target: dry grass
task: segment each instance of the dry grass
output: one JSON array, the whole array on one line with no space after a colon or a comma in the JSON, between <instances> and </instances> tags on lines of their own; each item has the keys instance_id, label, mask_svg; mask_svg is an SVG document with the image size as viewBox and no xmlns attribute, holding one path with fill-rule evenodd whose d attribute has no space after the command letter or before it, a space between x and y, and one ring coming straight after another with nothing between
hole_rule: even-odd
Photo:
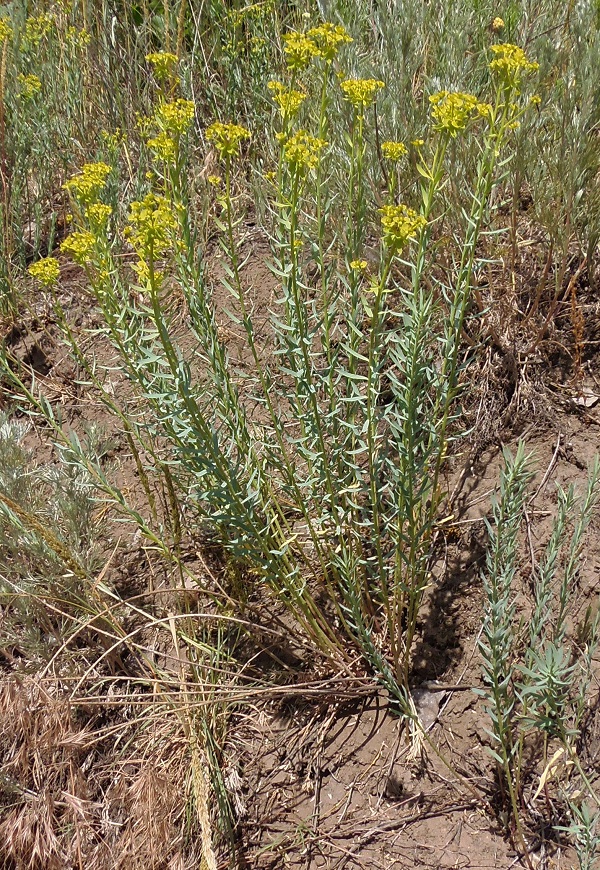
<instances>
[{"instance_id":1,"label":"dry grass","mask_svg":"<svg viewBox=\"0 0 600 870\"><path fill-rule=\"evenodd\" d=\"M174 718L164 710L151 709L151 700L134 714L125 706L81 706L57 683L41 683L34 678L5 677L0 684L0 760L0 799L2 806L0 829L0 866L12 870L63 870L67 868L132 868L184 870L201 866L200 839L191 806L188 745Z\"/></svg>"}]
</instances>

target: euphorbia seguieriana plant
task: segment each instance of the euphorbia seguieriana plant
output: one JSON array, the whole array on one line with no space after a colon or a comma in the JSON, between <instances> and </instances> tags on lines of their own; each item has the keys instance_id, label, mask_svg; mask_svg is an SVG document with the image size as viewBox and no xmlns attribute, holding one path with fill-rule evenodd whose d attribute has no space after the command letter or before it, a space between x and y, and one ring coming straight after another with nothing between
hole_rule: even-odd
<instances>
[{"instance_id":1,"label":"euphorbia seguieriana plant","mask_svg":"<svg viewBox=\"0 0 600 870\"><path fill-rule=\"evenodd\" d=\"M273 264L281 288L271 311L272 335L267 347L258 343L251 288L246 283L238 229L244 219L238 194L250 153L262 144L240 124L218 121L206 128L205 141L221 168L205 183L226 262L224 279L253 363L241 382L218 327L218 308L206 270L188 192L189 139L194 123L194 104L177 96L176 57L150 56L160 88L155 114L148 122L147 148L155 164L147 196L131 204L124 233L103 198L111 167L90 163L68 183L76 227L62 247L85 271L109 336L148 413L129 423L135 433L151 426L166 440L170 472L183 482L177 494L185 524L209 523L234 561L247 567L248 584L261 581L293 615L302 636L352 672L365 666L376 674L407 717L416 719L410 695L411 660L424 593L432 583L433 540L444 497L441 478L450 438L460 433L456 404L462 368L461 336L471 303L471 284L482 227L489 225L489 197L510 154L511 133L531 102L521 95L524 78L538 67L510 43L491 46L489 103L467 93L441 91L430 96L430 122L420 141L384 141L379 149L386 182L375 211L367 183L373 103L386 93L383 80L345 78L340 71L341 53L352 40L342 27L326 24L285 37L288 82L271 81L268 93L274 105L273 171L263 175L270 207ZM477 169L459 234L453 221L454 269L444 283L434 265L436 228L444 219L442 199L448 151L458 142L477 151ZM185 356L175 341L173 297L181 298L196 344ZM330 183L332 163L346 160L348 189L333 202ZM31 270L50 291L59 279L57 262L47 258ZM313 88L317 91L317 123L312 132L299 124ZM69 332L79 359L103 390L101 380ZM376 225L380 253L366 253ZM411 204L399 201L399 190L413 190ZM131 266L122 265L127 250L135 255Z\"/></svg>"}]
</instances>

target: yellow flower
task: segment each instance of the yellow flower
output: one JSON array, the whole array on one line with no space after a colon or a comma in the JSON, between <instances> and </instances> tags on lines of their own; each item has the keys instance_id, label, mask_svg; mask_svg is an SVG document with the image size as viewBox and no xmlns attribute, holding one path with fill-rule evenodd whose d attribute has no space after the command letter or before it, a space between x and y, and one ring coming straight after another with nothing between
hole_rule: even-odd
<instances>
[{"instance_id":1,"label":"yellow flower","mask_svg":"<svg viewBox=\"0 0 600 870\"><path fill-rule=\"evenodd\" d=\"M152 128L153 124L153 119L139 112L135 112L135 123L138 130L143 137L149 134Z\"/></svg>"},{"instance_id":2,"label":"yellow flower","mask_svg":"<svg viewBox=\"0 0 600 870\"><path fill-rule=\"evenodd\" d=\"M454 137L466 128L469 122L476 117L486 116L489 112L489 106L479 102L475 96L466 93L442 91L428 97L432 107L431 114L435 122L434 127L437 131L445 132Z\"/></svg>"},{"instance_id":3,"label":"yellow flower","mask_svg":"<svg viewBox=\"0 0 600 870\"><path fill-rule=\"evenodd\" d=\"M240 143L244 140L251 138L250 132L240 125L229 123L215 122L206 129L206 137L209 142L213 144L222 157L226 156L231 157L239 155Z\"/></svg>"},{"instance_id":4,"label":"yellow flower","mask_svg":"<svg viewBox=\"0 0 600 870\"><path fill-rule=\"evenodd\" d=\"M0 18L0 46L8 39L12 36L12 28L7 18Z\"/></svg>"},{"instance_id":5,"label":"yellow flower","mask_svg":"<svg viewBox=\"0 0 600 870\"><path fill-rule=\"evenodd\" d=\"M157 136L148 140L147 145L154 153L157 158L168 164L175 164L177 155L177 146L175 141L167 132L160 132Z\"/></svg>"},{"instance_id":6,"label":"yellow flower","mask_svg":"<svg viewBox=\"0 0 600 870\"><path fill-rule=\"evenodd\" d=\"M29 267L28 272L45 287L51 287L55 285L60 275L60 269L58 261L53 257L47 257L36 262Z\"/></svg>"},{"instance_id":7,"label":"yellow flower","mask_svg":"<svg viewBox=\"0 0 600 870\"><path fill-rule=\"evenodd\" d=\"M528 60L522 48L510 43L491 45L491 50L495 57L489 64L490 69L499 76L505 87L518 89L522 75L539 69L539 64Z\"/></svg>"},{"instance_id":8,"label":"yellow flower","mask_svg":"<svg viewBox=\"0 0 600 870\"><path fill-rule=\"evenodd\" d=\"M387 141L382 143L381 150L384 157L392 161L396 162L406 155L407 151L406 147L403 143L394 141Z\"/></svg>"},{"instance_id":9,"label":"yellow flower","mask_svg":"<svg viewBox=\"0 0 600 870\"><path fill-rule=\"evenodd\" d=\"M425 144L423 139L416 139L411 141L411 145L416 148L420 148L421 147Z\"/></svg>"},{"instance_id":10,"label":"yellow flower","mask_svg":"<svg viewBox=\"0 0 600 870\"><path fill-rule=\"evenodd\" d=\"M362 110L368 106L374 101L377 91L385 87L384 82L372 79L348 79L341 82L341 87L345 94L347 100L357 109Z\"/></svg>"},{"instance_id":11,"label":"yellow flower","mask_svg":"<svg viewBox=\"0 0 600 870\"><path fill-rule=\"evenodd\" d=\"M259 54L267 43L265 38L256 36L252 36L250 40L250 48L252 54Z\"/></svg>"},{"instance_id":12,"label":"yellow flower","mask_svg":"<svg viewBox=\"0 0 600 870\"><path fill-rule=\"evenodd\" d=\"M181 98L171 102L160 104L156 111L155 119L162 131L178 136L184 135L188 131L192 124L195 116L195 103Z\"/></svg>"},{"instance_id":13,"label":"yellow flower","mask_svg":"<svg viewBox=\"0 0 600 870\"><path fill-rule=\"evenodd\" d=\"M146 55L145 58L153 67L154 74L159 81L168 80L173 74L178 62L177 56L169 52L154 52Z\"/></svg>"},{"instance_id":14,"label":"yellow flower","mask_svg":"<svg viewBox=\"0 0 600 870\"><path fill-rule=\"evenodd\" d=\"M394 252L400 251L410 239L414 238L426 225L426 219L404 204L383 206L379 211L382 215L381 220L385 243Z\"/></svg>"},{"instance_id":15,"label":"yellow flower","mask_svg":"<svg viewBox=\"0 0 600 870\"><path fill-rule=\"evenodd\" d=\"M148 264L145 260L139 259L136 263L132 264L132 268L137 275L141 284L148 284L150 281L150 268ZM154 281L158 282L162 281L163 275L162 271L153 268L153 273Z\"/></svg>"},{"instance_id":16,"label":"yellow flower","mask_svg":"<svg viewBox=\"0 0 600 870\"><path fill-rule=\"evenodd\" d=\"M151 257L155 257L173 246L174 234L178 228L179 222L171 204L165 197L150 193L141 201L132 202L130 208L128 235L129 240L141 259L146 260Z\"/></svg>"},{"instance_id":17,"label":"yellow flower","mask_svg":"<svg viewBox=\"0 0 600 870\"><path fill-rule=\"evenodd\" d=\"M222 183L222 179L220 176L216 175L210 175L206 177L209 184L215 187L219 187Z\"/></svg>"},{"instance_id":18,"label":"yellow flower","mask_svg":"<svg viewBox=\"0 0 600 870\"><path fill-rule=\"evenodd\" d=\"M332 61L337 54L340 47L344 44L354 42L343 26L326 22L321 25L311 28L308 32L307 37L313 41L317 48L320 56L327 61Z\"/></svg>"},{"instance_id":19,"label":"yellow flower","mask_svg":"<svg viewBox=\"0 0 600 870\"><path fill-rule=\"evenodd\" d=\"M111 167L102 162L84 164L80 173L74 176L63 186L82 203L86 205L96 201L100 192L104 189L107 178L111 171Z\"/></svg>"},{"instance_id":20,"label":"yellow flower","mask_svg":"<svg viewBox=\"0 0 600 870\"><path fill-rule=\"evenodd\" d=\"M305 130L301 130L286 140L283 151L283 158L289 165L292 172L303 172L314 168L318 164L319 158L319 153L328 143L324 140L316 138L309 134Z\"/></svg>"},{"instance_id":21,"label":"yellow flower","mask_svg":"<svg viewBox=\"0 0 600 870\"><path fill-rule=\"evenodd\" d=\"M281 83L277 81L270 81L267 86L271 93L274 101L278 107L282 117L293 117L297 112L304 101L307 95L303 92L287 88Z\"/></svg>"},{"instance_id":22,"label":"yellow flower","mask_svg":"<svg viewBox=\"0 0 600 870\"><path fill-rule=\"evenodd\" d=\"M96 240L93 234L88 231L79 231L71 234L61 243L61 251L71 256L72 259L81 266L85 266L93 261L96 248Z\"/></svg>"},{"instance_id":23,"label":"yellow flower","mask_svg":"<svg viewBox=\"0 0 600 870\"><path fill-rule=\"evenodd\" d=\"M126 134L118 127L111 133L106 130L101 130L101 137L102 139L110 150L116 150L126 139Z\"/></svg>"},{"instance_id":24,"label":"yellow flower","mask_svg":"<svg viewBox=\"0 0 600 870\"><path fill-rule=\"evenodd\" d=\"M535 106L536 106L540 105L541 101L541 97L537 94L531 96L529 101L530 105Z\"/></svg>"},{"instance_id":25,"label":"yellow flower","mask_svg":"<svg viewBox=\"0 0 600 870\"><path fill-rule=\"evenodd\" d=\"M104 232L107 226L109 218L112 214L112 208L108 205L101 203L93 203L86 209L86 216L92 230L96 236Z\"/></svg>"},{"instance_id":26,"label":"yellow flower","mask_svg":"<svg viewBox=\"0 0 600 870\"><path fill-rule=\"evenodd\" d=\"M350 262L350 268L355 271L366 271L368 264L366 260L357 259Z\"/></svg>"},{"instance_id":27,"label":"yellow flower","mask_svg":"<svg viewBox=\"0 0 600 870\"><path fill-rule=\"evenodd\" d=\"M20 95L26 100L30 100L41 91L42 83L40 79L35 75L31 74L29 75L19 74L17 78L20 86Z\"/></svg>"},{"instance_id":28,"label":"yellow flower","mask_svg":"<svg viewBox=\"0 0 600 870\"><path fill-rule=\"evenodd\" d=\"M492 31L497 32L505 28L505 24L504 20L500 17L494 17L492 24Z\"/></svg>"},{"instance_id":29,"label":"yellow flower","mask_svg":"<svg viewBox=\"0 0 600 870\"><path fill-rule=\"evenodd\" d=\"M91 36L85 28L79 29L71 25L66 32L66 38L75 48L82 49L86 47L91 41Z\"/></svg>"},{"instance_id":30,"label":"yellow flower","mask_svg":"<svg viewBox=\"0 0 600 870\"><path fill-rule=\"evenodd\" d=\"M294 32L284 34L284 50L286 57L288 67L293 70L300 70L306 67L314 57L320 56L321 52L315 41L305 34Z\"/></svg>"},{"instance_id":31,"label":"yellow flower","mask_svg":"<svg viewBox=\"0 0 600 870\"><path fill-rule=\"evenodd\" d=\"M43 13L38 16L27 18L25 22L24 41L30 47L36 48L47 35L51 29L54 23L54 19L49 13Z\"/></svg>"}]
</instances>

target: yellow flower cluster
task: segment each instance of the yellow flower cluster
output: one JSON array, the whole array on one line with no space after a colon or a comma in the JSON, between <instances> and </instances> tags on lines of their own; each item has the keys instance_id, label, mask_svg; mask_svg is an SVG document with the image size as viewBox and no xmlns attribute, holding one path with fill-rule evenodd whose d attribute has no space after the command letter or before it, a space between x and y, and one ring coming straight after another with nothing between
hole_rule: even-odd
<instances>
[{"instance_id":1,"label":"yellow flower cluster","mask_svg":"<svg viewBox=\"0 0 600 870\"><path fill-rule=\"evenodd\" d=\"M24 39L27 45L34 48L38 46L43 39L48 35L54 23L54 19L49 13L43 13L38 16L26 18L25 24Z\"/></svg>"},{"instance_id":2,"label":"yellow flower cluster","mask_svg":"<svg viewBox=\"0 0 600 870\"><path fill-rule=\"evenodd\" d=\"M177 56L169 52L154 52L146 55L145 58L153 67L154 74L159 81L163 81L169 79L173 74L178 62Z\"/></svg>"},{"instance_id":3,"label":"yellow flower cluster","mask_svg":"<svg viewBox=\"0 0 600 870\"><path fill-rule=\"evenodd\" d=\"M96 202L89 205L86 211L86 216L89 222L92 232L99 234L103 233L106 229L109 219L112 214L112 208L107 204Z\"/></svg>"},{"instance_id":4,"label":"yellow flower cluster","mask_svg":"<svg viewBox=\"0 0 600 870\"><path fill-rule=\"evenodd\" d=\"M66 32L66 39L71 45L78 49L84 49L91 41L91 34L84 28L80 29L70 25Z\"/></svg>"},{"instance_id":5,"label":"yellow flower cluster","mask_svg":"<svg viewBox=\"0 0 600 870\"><path fill-rule=\"evenodd\" d=\"M384 240L389 249L394 252L400 251L410 239L414 238L426 225L426 219L404 204L398 205L386 205L380 209Z\"/></svg>"},{"instance_id":6,"label":"yellow flower cluster","mask_svg":"<svg viewBox=\"0 0 600 870\"><path fill-rule=\"evenodd\" d=\"M60 270L58 261L53 257L47 257L36 262L29 267L28 272L45 287L51 287L55 285L60 275Z\"/></svg>"},{"instance_id":7,"label":"yellow flower cluster","mask_svg":"<svg viewBox=\"0 0 600 870\"><path fill-rule=\"evenodd\" d=\"M23 99L30 100L42 90L42 83L38 76L31 74L27 75L19 74L17 78L20 88L20 94Z\"/></svg>"},{"instance_id":8,"label":"yellow flower cluster","mask_svg":"<svg viewBox=\"0 0 600 870\"><path fill-rule=\"evenodd\" d=\"M96 240L94 236L91 232L85 230L72 233L61 243L61 251L67 254L79 265L84 267L93 261L96 247Z\"/></svg>"},{"instance_id":9,"label":"yellow flower cluster","mask_svg":"<svg viewBox=\"0 0 600 870\"><path fill-rule=\"evenodd\" d=\"M348 101L357 109L362 110L368 106L374 101L377 91L385 87L384 82L379 80L369 79L348 79L341 82L341 87Z\"/></svg>"},{"instance_id":10,"label":"yellow flower cluster","mask_svg":"<svg viewBox=\"0 0 600 870\"><path fill-rule=\"evenodd\" d=\"M271 93L274 101L278 107L281 114L282 118L289 118L295 115L306 98L307 95L303 92L287 88L281 83L277 81L270 81L267 86Z\"/></svg>"},{"instance_id":11,"label":"yellow flower cluster","mask_svg":"<svg viewBox=\"0 0 600 870\"><path fill-rule=\"evenodd\" d=\"M342 44L354 42L343 26L326 22L310 29L307 34L308 38L312 40L318 50L318 55L329 62L333 60Z\"/></svg>"},{"instance_id":12,"label":"yellow flower cluster","mask_svg":"<svg viewBox=\"0 0 600 870\"><path fill-rule=\"evenodd\" d=\"M102 130L100 135L107 147L111 150L116 150L126 139L126 135L118 126L112 133L106 130Z\"/></svg>"},{"instance_id":13,"label":"yellow flower cluster","mask_svg":"<svg viewBox=\"0 0 600 870\"><path fill-rule=\"evenodd\" d=\"M382 143L381 150L384 157L394 162L398 162L401 158L407 154L407 148L403 143L395 141L387 141Z\"/></svg>"},{"instance_id":14,"label":"yellow flower cluster","mask_svg":"<svg viewBox=\"0 0 600 870\"><path fill-rule=\"evenodd\" d=\"M492 24L492 31L497 32L505 28L505 24L504 20L500 17L494 17Z\"/></svg>"},{"instance_id":15,"label":"yellow flower cluster","mask_svg":"<svg viewBox=\"0 0 600 870\"><path fill-rule=\"evenodd\" d=\"M477 117L488 117L491 107L487 104L479 102L475 96L467 93L442 91L430 96L429 100L432 106L431 114L435 122L434 128L439 131L447 133L453 137L465 129L470 121Z\"/></svg>"},{"instance_id":16,"label":"yellow flower cluster","mask_svg":"<svg viewBox=\"0 0 600 870\"><path fill-rule=\"evenodd\" d=\"M240 125L229 123L215 122L206 129L206 138L217 150L222 157L232 157L239 154L241 141L251 138L250 132Z\"/></svg>"},{"instance_id":17,"label":"yellow flower cluster","mask_svg":"<svg viewBox=\"0 0 600 870\"><path fill-rule=\"evenodd\" d=\"M324 140L315 137L309 134L305 130L301 130L286 140L283 151L283 157L290 167L293 172L304 172L309 170L315 168L319 160L319 153L328 143Z\"/></svg>"},{"instance_id":18,"label":"yellow flower cluster","mask_svg":"<svg viewBox=\"0 0 600 870\"><path fill-rule=\"evenodd\" d=\"M65 183L64 187L84 205L88 205L96 201L100 193L104 189L107 178L111 171L111 167L102 162L95 163L85 164L80 172Z\"/></svg>"},{"instance_id":19,"label":"yellow flower cluster","mask_svg":"<svg viewBox=\"0 0 600 870\"><path fill-rule=\"evenodd\" d=\"M7 18L0 18L0 46L8 39L12 36L12 29L10 24Z\"/></svg>"},{"instance_id":20,"label":"yellow flower cluster","mask_svg":"<svg viewBox=\"0 0 600 870\"><path fill-rule=\"evenodd\" d=\"M364 271L367 269L368 265L367 261L363 259L357 259L350 262L349 267L354 271Z\"/></svg>"},{"instance_id":21,"label":"yellow flower cluster","mask_svg":"<svg viewBox=\"0 0 600 870\"><path fill-rule=\"evenodd\" d=\"M271 12L274 6L275 0L262 0L264 1L247 5L238 10L230 10L229 16L234 26L239 26L243 24L246 19L250 19L259 20Z\"/></svg>"},{"instance_id":22,"label":"yellow flower cluster","mask_svg":"<svg viewBox=\"0 0 600 870\"><path fill-rule=\"evenodd\" d=\"M181 98L174 101L160 103L153 118L145 119L145 123L141 128L143 133L148 133L152 127L158 128L157 134L147 140L147 145L154 153L156 157L168 164L175 164L179 150L179 142L182 136L188 132L194 120L195 114L195 103Z\"/></svg>"},{"instance_id":23,"label":"yellow flower cluster","mask_svg":"<svg viewBox=\"0 0 600 870\"><path fill-rule=\"evenodd\" d=\"M129 225L127 236L133 247L142 261L147 260L151 257L155 258L172 246L174 234L179 225L177 217L171 204L165 197L150 193L141 201L133 201L130 206Z\"/></svg>"},{"instance_id":24,"label":"yellow flower cluster","mask_svg":"<svg viewBox=\"0 0 600 870\"><path fill-rule=\"evenodd\" d=\"M330 63L337 54L341 45L353 41L343 26L326 22L318 26L311 28L307 33L291 32L284 35L284 50L288 67L292 70L297 71L306 68L313 58L320 57Z\"/></svg>"},{"instance_id":25,"label":"yellow flower cluster","mask_svg":"<svg viewBox=\"0 0 600 870\"><path fill-rule=\"evenodd\" d=\"M528 60L523 49L518 46L509 43L492 45L490 50L494 53L494 58L489 65L491 70L498 74L505 87L518 89L522 75L539 69L539 64Z\"/></svg>"},{"instance_id":26,"label":"yellow flower cluster","mask_svg":"<svg viewBox=\"0 0 600 870\"><path fill-rule=\"evenodd\" d=\"M175 163L177 155L177 145L174 139L167 132L161 132L156 136L147 140L147 145L153 152L158 159L163 161L168 164Z\"/></svg>"},{"instance_id":27,"label":"yellow flower cluster","mask_svg":"<svg viewBox=\"0 0 600 870\"><path fill-rule=\"evenodd\" d=\"M303 33L291 32L284 35L284 50L288 67L292 70L298 71L305 68L311 61L315 57L320 56L320 51L316 43L307 35Z\"/></svg>"},{"instance_id":28,"label":"yellow flower cluster","mask_svg":"<svg viewBox=\"0 0 600 870\"><path fill-rule=\"evenodd\" d=\"M180 98L172 102L161 103L156 110L155 119L161 130L176 136L181 136L188 132L193 122L195 115L195 104L191 101Z\"/></svg>"}]
</instances>

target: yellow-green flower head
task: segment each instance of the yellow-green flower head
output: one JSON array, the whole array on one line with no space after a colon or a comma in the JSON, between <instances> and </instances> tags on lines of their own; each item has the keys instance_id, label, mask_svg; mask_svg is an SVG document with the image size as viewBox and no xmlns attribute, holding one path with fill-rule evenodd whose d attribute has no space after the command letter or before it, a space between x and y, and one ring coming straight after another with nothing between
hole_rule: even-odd
<instances>
[{"instance_id":1,"label":"yellow-green flower head","mask_svg":"<svg viewBox=\"0 0 600 870\"><path fill-rule=\"evenodd\" d=\"M121 129L117 127L112 133L107 130L102 130L100 135L107 147L111 150L116 150L127 138L125 133Z\"/></svg>"},{"instance_id":2,"label":"yellow-green flower head","mask_svg":"<svg viewBox=\"0 0 600 870\"><path fill-rule=\"evenodd\" d=\"M432 106L431 113L435 123L434 128L439 131L447 133L453 137L465 129L471 120L488 114L489 108L487 104L480 103L475 96L466 93L442 91L428 97Z\"/></svg>"},{"instance_id":3,"label":"yellow-green flower head","mask_svg":"<svg viewBox=\"0 0 600 870\"><path fill-rule=\"evenodd\" d=\"M166 132L176 136L181 136L188 132L193 122L195 115L195 106L194 102L180 98L172 102L164 103L160 104L156 112L156 121L161 129Z\"/></svg>"},{"instance_id":4,"label":"yellow-green flower head","mask_svg":"<svg viewBox=\"0 0 600 870\"><path fill-rule=\"evenodd\" d=\"M247 5L238 10L230 10L229 15L232 22L237 26L243 24L244 20L248 18L258 20L265 17L273 9L275 0L261 0L263 1Z\"/></svg>"},{"instance_id":5,"label":"yellow-green flower head","mask_svg":"<svg viewBox=\"0 0 600 870\"><path fill-rule=\"evenodd\" d=\"M27 75L19 74L17 78L20 88L20 94L23 99L30 100L40 92L42 88L42 82L36 75L32 74Z\"/></svg>"},{"instance_id":6,"label":"yellow-green flower head","mask_svg":"<svg viewBox=\"0 0 600 870\"><path fill-rule=\"evenodd\" d=\"M381 144L381 149L383 156L393 162L397 162L407 154L407 148L403 143L395 141L387 141Z\"/></svg>"},{"instance_id":7,"label":"yellow-green flower head","mask_svg":"<svg viewBox=\"0 0 600 870\"><path fill-rule=\"evenodd\" d=\"M0 18L0 45L1 45L12 36L12 28L7 18Z\"/></svg>"},{"instance_id":8,"label":"yellow-green flower head","mask_svg":"<svg viewBox=\"0 0 600 870\"><path fill-rule=\"evenodd\" d=\"M353 42L352 38L347 32L343 26L326 22L310 29L307 34L308 38L312 40L319 52L319 56L323 57L327 61L332 61L337 54L340 47L344 44Z\"/></svg>"},{"instance_id":9,"label":"yellow-green flower head","mask_svg":"<svg viewBox=\"0 0 600 870\"><path fill-rule=\"evenodd\" d=\"M311 61L315 57L320 56L321 52L315 41L305 34L295 32L291 32L283 35L284 43L284 50L288 67L292 70L300 70L305 68Z\"/></svg>"},{"instance_id":10,"label":"yellow-green flower head","mask_svg":"<svg viewBox=\"0 0 600 870\"><path fill-rule=\"evenodd\" d=\"M494 58L489 65L490 69L499 76L505 86L511 88L518 88L522 75L539 69L539 63L528 60L522 48L510 43L491 45Z\"/></svg>"},{"instance_id":11,"label":"yellow-green flower head","mask_svg":"<svg viewBox=\"0 0 600 870\"><path fill-rule=\"evenodd\" d=\"M179 225L177 216L171 204L165 197L150 193L141 201L132 202L130 208L128 238L141 259L159 255L172 246L174 235Z\"/></svg>"},{"instance_id":12,"label":"yellow-green flower head","mask_svg":"<svg viewBox=\"0 0 600 870\"><path fill-rule=\"evenodd\" d=\"M64 185L66 189L82 203L86 205L90 204L96 200L105 186L107 178L111 171L111 167L102 162L84 164L80 173L74 176L68 181Z\"/></svg>"},{"instance_id":13,"label":"yellow-green flower head","mask_svg":"<svg viewBox=\"0 0 600 870\"><path fill-rule=\"evenodd\" d=\"M287 118L293 117L298 111L307 96L304 92L293 90L288 88L278 81L270 81L267 86L271 93L274 101L278 107L282 117Z\"/></svg>"},{"instance_id":14,"label":"yellow-green flower head","mask_svg":"<svg viewBox=\"0 0 600 870\"><path fill-rule=\"evenodd\" d=\"M107 204L96 202L89 205L86 211L86 216L92 230L96 235L101 234L105 231L108 224L109 219L112 214L112 208Z\"/></svg>"},{"instance_id":15,"label":"yellow-green flower head","mask_svg":"<svg viewBox=\"0 0 600 870\"><path fill-rule=\"evenodd\" d=\"M43 13L38 16L27 18L25 22L24 40L29 47L37 47L40 43L49 33L54 23L54 17L47 13Z\"/></svg>"},{"instance_id":16,"label":"yellow-green flower head","mask_svg":"<svg viewBox=\"0 0 600 870\"><path fill-rule=\"evenodd\" d=\"M147 141L147 145L157 158L163 161L167 164L175 164L177 156L177 145L174 139L167 132L160 132L157 136L152 138Z\"/></svg>"},{"instance_id":17,"label":"yellow-green flower head","mask_svg":"<svg viewBox=\"0 0 600 870\"><path fill-rule=\"evenodd\" d=\"M398 205L386 205L380 209L384 240L387 246L394 252L398 252L426 226L426 219L404 204Z\"/></svg>"},{"instance_id":18,"label":"yellow-green flower head","mask_svg":"<svg viewBox=\"0 0 600 870\"><path fill-rule=\"evenodd\" d=\"M84 28L80 29L70 25L66 32L66 40L78 49L84 49L91 41L91 34Z\"/></svg>"},{"instance_id":19,"label":"yellow-green flower head","mask_svg":"<svg viewBox=\"0 0 600 870\"><path fill-rule=\"evenodd\" d=\"M362 259L356 259L351 261L349 265L351 270L360 272L366 270L368 266L367 260Z\"/></svg>"},{"instance_id":20,"label":"yellow-green flower head","mask_svg":"<svg viewBox=\"0 0 600 870\"><path fill-rule=\"evenodd\" d=\"M94 235L88 231L79 231L70 234L61 244L61 251L69 255L78 264L83 267L93 262L96 250L96 240Z\"/></svg>"},{"instance_id":21,"label":"yellow-green flower head","mask_svg":"<svg viewBox=\"0 0 600 870\"><path fill-rule=\"evenodd\" d=\"M341 82L341 87L344 92L346 98L356 109L363 110L373 102L378 91L386 86L383 81L371 79L348 79Z\"/></svg>"},{"instance_id":22,"label":"yellow-green flower head","mask_svg":"<svg viewBox=\"0 0 600 870\"><path fill-rule=\"evenodd\" d=\"M177 56L169 52L154 52L146 55L145 58L153 67L154 74L159 81L163 81L172 77L177 66L178 62Z\"/></svg>"},{"instance_id":23,"label":"yellow-green flower head","mask_svg":"<svg viewBox=\"0 0 600 870\"><path fill-rule=\"evenodd\" d=\"M31 275L44 286L49 288L55 285L60 275L60 269L58 261L53 257L48 257L38 261L30 266L28 270L29 274Z\"/></svg>"},{"instance_id":24,"label":"yellow-green flower head","mask_svg":"<svg viewBox=\"0 0 600 870\"><path fill-rule=\"evenodd\" d=\"M504 20L500 17L494 17L492 24L492 29L494 32L498 32L505 28L505 24Z\"/></svg>"},{"instance_id":25,"label":"yellow-green flower head","mask_svg":"<svg viewBox=\"0 0 600 870\"><path fill-rule=\"evenodd\" d=\"M267 39L255 35L250 38L250 47L251 53L255 55L260 53L267 43Z\"/></svg>"},{"instance_id":26,"label":"yellow-green flower head","mask_svg":"<svg viewBox=\"0 0 600 870\"><path fill-rule=\"evenodd\" d=\"M320 152L328 143L324 140L315 137L309 134L304 130L300 130L288 139L285 143L283 151L283 157L290 167L293 172L304 172L316 167L319 161L319 156Z\"/></svg>"},{"instance_id":27,"label":"yellow-green flower head","mask_svg":"<svg viewBox=\"0 0 600 870\"><path fill-rule=\"evenodd\" d=\"M215 122L206 129L206 138L217 150L222 157L232 157L239 154L241 141L251 138L250 132L240 125L229 123Z\"/></svg>"}]
</instances>

